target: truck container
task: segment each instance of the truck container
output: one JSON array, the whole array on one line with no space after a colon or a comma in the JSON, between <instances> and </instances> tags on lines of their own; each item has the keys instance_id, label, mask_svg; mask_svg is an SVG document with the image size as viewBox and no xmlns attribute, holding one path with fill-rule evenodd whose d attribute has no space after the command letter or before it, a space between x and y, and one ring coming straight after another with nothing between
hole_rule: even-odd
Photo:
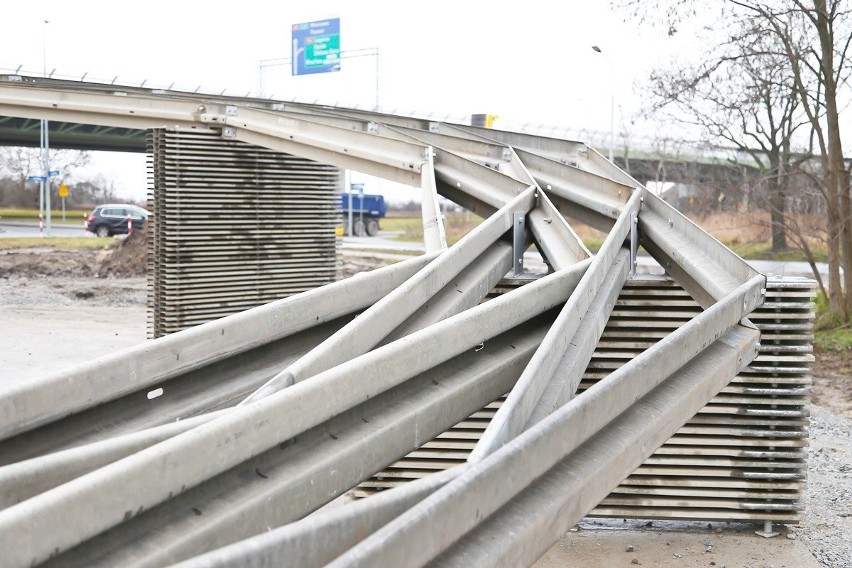
<instances>
[{"instance_id":1,"label":"truck container","mask_svg":"<svg viewBox=\"0 0 852 568\"><path fill-rule=\"evenodd\" d=\"M341 206L344 229L344 234L349 234L349 222L350 196L352 201L352 211L353 235L358 236L375 236L380 229L379 220L386 215L386 207L383 195L378 194L342 193L341 198Z\"/></svg>"}]
</instances>

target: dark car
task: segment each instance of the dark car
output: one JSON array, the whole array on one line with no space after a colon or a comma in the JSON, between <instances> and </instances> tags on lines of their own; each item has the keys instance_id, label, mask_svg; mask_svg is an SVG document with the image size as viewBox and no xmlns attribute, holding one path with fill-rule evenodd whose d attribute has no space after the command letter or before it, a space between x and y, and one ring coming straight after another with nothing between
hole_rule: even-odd
<instances>
[{"instance_id":1,"label":"dark car","mask_svg":"<svg viewBox=\"0 0 852 568\"><path fill-rule=\"evenodd\" d=\"M84 222L84 229L101 237L105 237L120 234L128 234L128 218L134 231L142 229L150 213L146 210L134 205L122 204L104 204L96 207Z\"/></svg>"}]
</instances>

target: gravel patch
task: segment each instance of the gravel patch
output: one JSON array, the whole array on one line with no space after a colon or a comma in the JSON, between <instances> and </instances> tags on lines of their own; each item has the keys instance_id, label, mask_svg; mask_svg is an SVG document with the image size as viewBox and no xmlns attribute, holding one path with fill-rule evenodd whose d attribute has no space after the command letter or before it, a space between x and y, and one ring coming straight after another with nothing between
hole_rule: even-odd
<instances>
[{"instance_id":1,"label":"gravel patch","mask_svg":"<svg viewBox=\"0 0 852 568\"><path fill-rule=\"evenodd\" d=\"M0 306L23 307L75 306L120 307L144 306L146 301L146 281L144 277L122 278L108 278L61 276L23 276L15 275L0 279Z\"/></svg>"},{"instance_id":2,"label":"gravel patch","mask_svg":"<svg viewBox=\"0 0 852 568\"><path fill-rule=\"evenodd\" d=\"M822 566L836 568L852 566L852 436L852 419L839 415L819 406L812 406L808 454L809 458L804 517L799 525L789 527L788 538L800 538Z\"/></svg>"}]
</instances>

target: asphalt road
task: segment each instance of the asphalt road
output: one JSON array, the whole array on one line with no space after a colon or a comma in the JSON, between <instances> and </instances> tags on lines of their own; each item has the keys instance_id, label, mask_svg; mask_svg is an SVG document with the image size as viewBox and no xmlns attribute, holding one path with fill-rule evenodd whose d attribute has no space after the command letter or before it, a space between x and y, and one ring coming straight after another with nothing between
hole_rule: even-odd
<instances>
[{"instance_id":1,"label":"asphalt road","mask_svg":"<svg viewBox=\"0 0 852 568\"><path fill-rule=\"evenodd\" d=\"M364 237L346 236L342 237L342 248L349 249L384 250L389 251L412 252L422 252L426 249L422 242L403 241L395 240L395 237L400 233L381 231L376 237L362 236Z\"/></svg>"},{"instance_id":2,"label":"asphalt road","mask_svg":"<svg viewBox=\"0 0 852 568\"><path fill-rule=\"evenodd\" d=\"M37 237L41 235L37 224L27 223L12 223L0 221L0 238L21 237ZM51 232L51 236L64 237L68 237L95 236L83 229L82 221L75 223L52 223Z\"/></svg>"},{"instance_id":3,"label":"asphalt road","mask_svg":"<svg viewBox=\"0 0 852 568\"><path fill-rule=\"evenodd\" d=\"M375 237L343 237L342 242L344 249L353 250L378 250L386 252L421 252L425 249L421 242L411 242L392 240L397 233L381 232ZM813 278L813 274L807 262L799 261L780 261L746 260L750 265L763 274L790 277L798 277ZM649 272L662 272L662 268L653 258L646 256L638 256L638 265ZM528 251L525 255L525 262L536 264L542 262L537 252ZM818 269L826 280L828 271L826 263L817 263Z\"/></svg>"},{"instance_id":4,"label":"asphalt road","mask_svg":"<svg viewBox=\"0 0 852 568\"><path fill-rule=\"evenodd\" d=\"M387 232L381 232L377 237L343 237L342 242L343 248L353 250L372 250L388 252L421 252L425 249L422 243L393 240L397 233ZM781 276L814 278L810 268L806 262L794 261L769 261L749 260L750 264L761 273ZM0 220L0 238L19 237L36 237L40 236L38 225L29 223L5 223ZM96 238L92 234L84 230L81 223L53 223L52 228L52 235L59 237L89 237ZM638 260L639 266L644 266L652 270L657 264L651 257L640 256ZM817 263L823 278L827 279L827 263ZM536 253L529 252L525 256L529 257L529 262L535 263L538 257Z\"/></svg>"}]
</instances>

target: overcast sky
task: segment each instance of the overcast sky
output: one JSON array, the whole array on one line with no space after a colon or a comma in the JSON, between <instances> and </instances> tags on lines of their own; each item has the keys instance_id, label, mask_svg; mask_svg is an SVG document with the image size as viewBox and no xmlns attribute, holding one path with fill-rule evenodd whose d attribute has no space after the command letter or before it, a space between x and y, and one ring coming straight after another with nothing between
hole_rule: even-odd
<instances>
[{"instance_id":1,"label":"overcast sky","mask_svg":"<svg viewBox=\"0 0 852 568\"><path fill-rule=\"evenodd\" d=\"M499 114L498 125L506 128L541 124L607 132L610 124L610 95L614 89L619 125L641 106L634 94L634 83L645 77L652 66L684 51L682 36L673 40L624 22L624 14L613 11L607 1L571 0L482 1L478 0L415 2L310 0L278 2L245 1L224 3L150 0L132 3L74 0L15 2L0 35L0 74L23 66L21 73L41 74L43 67L61 77L111 81L117 76L117 83L165 87L238 95L259 94L260 64L264 62L262 93L277 99L327 103L372 108L376 99L376 57L345 58L339 73L291 77L289 67L268 65L273 59L290 57L291 24L337 17L341 20L341 47L344 52L367 48L379 48L378 98L381 111L433 113L436 118L460 119L473 113ZM144 156L105 156L96 159L98 170L115 179L124 196L143 199L145 187ZM590 49L597 44L607 57Z\"/></svg>"}]
</instances>

